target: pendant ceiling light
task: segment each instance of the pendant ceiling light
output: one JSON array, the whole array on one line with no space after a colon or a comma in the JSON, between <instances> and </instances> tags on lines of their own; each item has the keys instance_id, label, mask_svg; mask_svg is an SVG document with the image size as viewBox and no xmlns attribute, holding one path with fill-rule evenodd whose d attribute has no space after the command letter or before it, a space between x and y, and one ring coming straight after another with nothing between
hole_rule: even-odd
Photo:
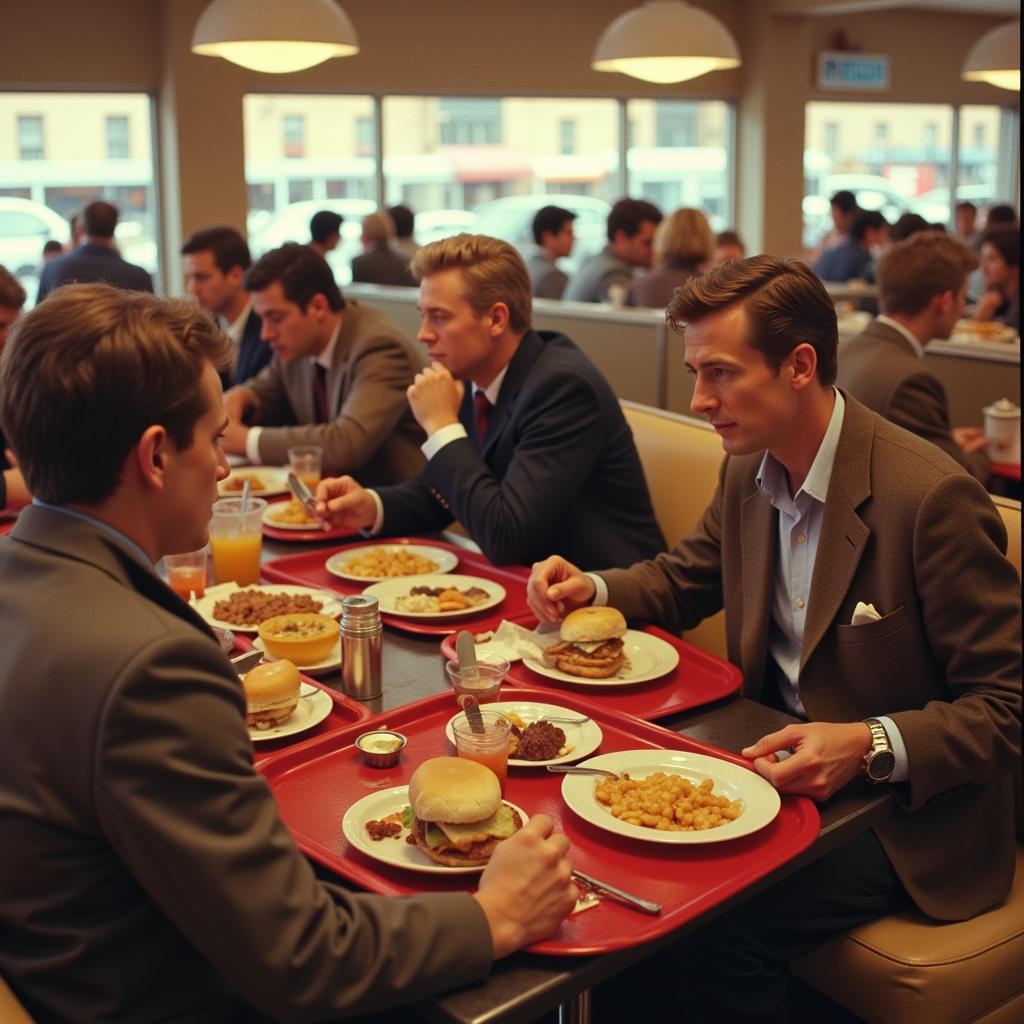
<instances>
[{"instance_id":1,"label":"pendant ceiling light","mask_svg":"<svg viewBox=\"0 0 1024 1024\"><path fill-rule=\"evenodd\" d=\"M192 51L199 54L220 57L251 70L272 73L288 73L310 68L331 58L354 55L360 51L355 31L346 13L331 0L214 0L200 17L193 35Z\"/></svg>"},{"instance_id":2,"label":"pendant ceiling light","mask_svg":"<svg viewBox=\"0 0 1024 1024\"><path fill-rule=\"evenodd\" d=\"M641 6L627 12L614 20L605 30L595 48L591 65L594 70L623 73L649 82L670 83L685 81L715 70L738 67L740 63L739 51L730 33L715 17L681 0L650 0Z\"/></svg>"},{"instance_id":3,"label":"pendant ceiling light","mask_svg":"<svg viewBox=\"0 0 1024 1024\"><path fill-rule=\"evenodd\" d=\"M982 81L1004 89L1020 91L1020 60L1021 24L1018 20L989 31L976 42L968 53L961 74L962 78L969 81Z\"/></svg>"}]
</instances>

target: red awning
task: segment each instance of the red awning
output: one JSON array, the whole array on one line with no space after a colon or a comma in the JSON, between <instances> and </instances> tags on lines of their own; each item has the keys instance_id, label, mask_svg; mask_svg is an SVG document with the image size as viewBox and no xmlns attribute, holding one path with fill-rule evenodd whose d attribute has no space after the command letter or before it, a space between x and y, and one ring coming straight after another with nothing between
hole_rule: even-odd
<instances>
[{"instance_id":1,"label":"red awning","mask_svg":"<svg viewBox=\"0 0 1024 1024\"><path fill-rule=\"evenodd\" d=\"M450 145L439 147L438 153L448 159L451 164L455 180L465 183L495 181L507 181L533 177L533 170L529 155L514 148L500 145Z\"/></svg>"}]
</instances>

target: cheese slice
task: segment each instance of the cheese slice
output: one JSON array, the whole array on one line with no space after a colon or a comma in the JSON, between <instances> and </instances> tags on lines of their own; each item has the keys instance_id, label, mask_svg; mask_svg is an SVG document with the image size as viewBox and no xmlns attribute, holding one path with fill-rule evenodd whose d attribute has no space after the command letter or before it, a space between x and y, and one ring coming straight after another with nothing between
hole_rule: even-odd
<instances>
[{"instance_id":1,"label":"cheese slice","mask_svg":"<svg viewBox=\"0 0 1024 1024\"><path fill-rule=\"evenodd\" d=\"M578 642L578 641L573 644L586 653L591 654L608 641L584 642Z\"/></svg>"},{"instance_id":2,"label":"cheese slice","mask_svg":"<svg viewBox=\"0 0 1024 1024\"><path fill-rule=\"evenodd\" d=\"M468 850L474 843L483 841L490 837L502 839L507 838L515 832L516 828L512 809L503 803L492 816L479 822L463 824L447 823L436 823L438 828L443 831L451 845L462 850ZM428 832L427 842L432 846L430 837Z\"/></svg>"}]
</instances>

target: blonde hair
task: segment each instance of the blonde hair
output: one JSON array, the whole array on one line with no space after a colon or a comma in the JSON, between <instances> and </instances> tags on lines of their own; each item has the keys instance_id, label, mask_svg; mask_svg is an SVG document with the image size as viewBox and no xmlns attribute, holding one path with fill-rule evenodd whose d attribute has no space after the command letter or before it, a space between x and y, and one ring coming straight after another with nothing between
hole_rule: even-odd
<instances>
[{"instance_id":1,"label":"blonde hair","mask_svg":"<svg viewBox=\"0 0 1024 1024\"><path fill-rule=\"evenodd\" d=\"M362 221L362 234L366 239L379 244L385 244L396 235L392 218L385 212L374 212L365 216Z\"/></svg>"},{"instance_id":2,"label":"blonde hair","mask_svg":"<svg viewBox=\"0 0 1024 1024\"><path fill-rule=\"evenodd\" d=\"M701 264L711 260L714 250L714 236L707 218L700 210L692 208L680 208L661 221L656 230L653 242L655 264L663 265L671 260L680 260L694 264Z\"/></svg>"},{"instance_id":3,"label":"blonde hair","mask_svg":"<svg viewBox=\"0 0 1024 1024\"><path fill-rule=\"evenodd\" d=\"M524 332L530 329L532 317L532 292L530 279L523 260L515 248L506 242L488 236L463 233L428 244L417 251L409 268L417 281L443 270L458 269L462 271L467 302L479 317L498 302L508 306L510 328L516 332Z\"/></svg>"}]
</instances>

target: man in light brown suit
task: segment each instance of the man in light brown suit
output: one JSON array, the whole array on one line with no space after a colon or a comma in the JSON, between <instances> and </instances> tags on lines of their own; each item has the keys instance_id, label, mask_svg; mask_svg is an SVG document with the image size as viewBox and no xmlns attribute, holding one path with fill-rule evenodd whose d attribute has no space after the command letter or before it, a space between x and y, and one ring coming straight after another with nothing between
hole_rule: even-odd
<instances>
[{"instance_id":1,"label":"man in light brown suit","mask_svg":"<svg viewBox=\"0 0 1024 1024\"><path fill-rule=\"evenodd\" d=\"M703 930L667 976L682 979L689 1020L774 1021L785 1018L788 962L840 931L911 903L938 920L964 920L998 903L1009 889L1014 863L1012 772L1019 767L1021 667L1019 579L1005 557L1006 530L983 488L937 447L880 418L834 385L837 325L828 294L804 264L760 256L726 264L681 287L667 311L674 324L685 322L686 362L696 378L692 409L709 417L726 451L718 488L704 516L672 552L628 568L586 575L557 556L535 565L529 584L530 606L546 622L588 602L609 603L631 618L683 630L725 607L729 658L743 669L745 696L774 704L800 720L742 751L777 789L825 800L860 774L890 790L898 806L894 816Z\"/></svg>"},{"instance_id":2,"label":"man in light brown suit","mask_svg":"<svg viewBox=\"0 0 1024 1024\"><path fill-rule=\"evenodd\" d=\"M923 361L924 347L932 338L947 339L964 310L968 274L978 266L978 258L970 248L942 232L920 232L886 250L877 267L880 313L862 333L846 342L840 349L837 384L878 414L939 446L984 484L989 474L989 460L984 450L987 443L982 427L951 427L945 388Z\"/></svg>"},{"instance_id":3,"label":"man in light brown suit","mask_svg":"<svg viewBox=\"0 0 1024 1024\"><path fill-rule=\"evenodd\" d=\"M37 1020L239 1022L260 1019L317 1021L409 1003L440 989L482 979L497 958L550 933L574 905L565 837L551 835L551 821L539 814L497 850L476 891L392 899L356 894L318 880L281 821L267 783L254 769L240 681L204 621L158 578L152 565L164 555L205 545L211 506L226 469L219 438L226 424L215 364L227 354L227 339L192 305L90 284L59 291L23 319L0 360L0 413L36 499L0 546L0 848L0 972Z\"/></svg>"}]
</instances>

